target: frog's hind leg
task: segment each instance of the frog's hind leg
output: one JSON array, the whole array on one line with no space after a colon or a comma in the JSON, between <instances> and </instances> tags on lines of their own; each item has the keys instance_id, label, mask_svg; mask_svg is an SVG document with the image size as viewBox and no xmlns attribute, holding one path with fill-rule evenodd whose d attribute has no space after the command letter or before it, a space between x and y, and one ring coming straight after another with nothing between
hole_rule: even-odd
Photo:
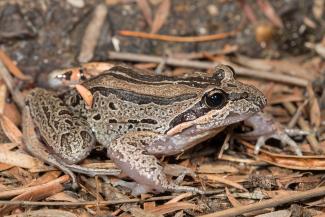
<instances>
[{"instance_id":1,"label":"frog's hind leg","mask_svg":"<svg viewBox=\"0 0 325 217\"><path fill-rule=\"evenodd\" d=\"M32 120L28 107L25 107L23 113L23 136L25 148L36 157L40 159L45 162L57 167L72 178L73 188L77 188L78 186L74 172L85 174L90 176L101 175L116 175L120 174L120 170L116 169L104 169L88 168L73 164L68 164L58 157L53 154L49 153L48 149L39 141L39 137L35 131L35 127Z\"/></svg>"},{"instance_id":2,"label":"frog's hind leg","mask_svg":"<svg viewBox=\"0 0 325 217\"><path fill-rule=\"evenodd\" d=\"M34 124L33 124L31 116L27 107L25 107L23 113L23 142L27 151L33 154L33 155L41 160L57 167L65 173L69 175L71 177L73 185L73 188L77 188L78 186L76 179L76 177L72 171L62 162L60 162L49 153L48 151L39 140L37 134L36 135Z\"/></svg>"},{"instance_id":3,"label":"frog's hind leg","mask_svg":"<svg viewBox=\"0 0 325 217\"><path fill-rule=\"evenodd\" d=\"M180 186L176 184L171 180L169 180L164 172L164 168L160 164L158 160L155 156L149 154L145 149L147 143L151 142L153 135L149 131L146 135L146 132L130 132L113 141L110 145L107 146L108 155L127 175L136 181L138 185L134 188L132 193L135 195L142 193L146 191L150 191L154 190L160 192L169 191L194 192L199 193L203 193L196 188L187 186Z\"/></svg>"}]
</instances>

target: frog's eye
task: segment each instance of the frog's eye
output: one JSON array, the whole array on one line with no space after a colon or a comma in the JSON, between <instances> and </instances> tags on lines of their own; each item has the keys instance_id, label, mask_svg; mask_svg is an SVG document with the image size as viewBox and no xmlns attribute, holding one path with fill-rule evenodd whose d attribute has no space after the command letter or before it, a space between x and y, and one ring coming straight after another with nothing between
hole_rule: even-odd
<instances>
[{"instance_id":1,"label":"frog's eye","mask_svg":"<svg viewBox=\"0 0 325 217\"><path fill-rule=\"evenodd\" d=\"M225 94L222 91L218 90L214 90L208 93L204 96L204 101L207 106L211 108L221 108L226 102L226 98Z\"/></svg>"}]
</instances>

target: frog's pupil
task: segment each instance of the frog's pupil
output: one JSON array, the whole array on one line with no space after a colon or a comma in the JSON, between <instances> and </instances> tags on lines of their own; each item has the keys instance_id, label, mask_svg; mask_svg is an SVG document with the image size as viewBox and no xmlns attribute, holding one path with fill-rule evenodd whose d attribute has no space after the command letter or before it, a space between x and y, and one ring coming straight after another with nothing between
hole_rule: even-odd
<instances>
[{"instance_id":1,"label":"frog's pupil","mask_svg":"<svg viewBox=\"0 0 325 217\"><path fill-rule=\"evenodd\" d=\"M206 96L206 103L209 107L213 107L214 108L222 106L224 104L225 100L224 94L219 92L215 92L215 93Z\"/></svg>"}]
</instances>

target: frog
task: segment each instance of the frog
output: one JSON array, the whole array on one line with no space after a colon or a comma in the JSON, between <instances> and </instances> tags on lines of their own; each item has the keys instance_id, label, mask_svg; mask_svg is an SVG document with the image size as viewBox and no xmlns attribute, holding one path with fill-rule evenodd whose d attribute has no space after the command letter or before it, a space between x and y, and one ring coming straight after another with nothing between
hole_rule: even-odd
<instances>
[{"instance_id":1,"label":"frog","mask_svg":"<svg viewBox=\"0 0 325 217\"><path fill-rule=\"evenodd\" d=\"M115 66L99 75L83 82L82 85L91 92L94 100L90 108L76 89L71 89L61 94L39 88L32 90L26 98L23 114L23 132L27 149L34 155L49 163L58 167L73 177L73 172L89 174L88 170L76 164L81 161L99 144L107 150L107 156L126 174L136 182L131 191L134 196L147 192L193 192L202 193L202 190L195 187L181 185L172 180L164 171L158 158L162 156L170 156L182 153L198 144L215 136L228 126L245 120L260 112L266 106L266 99L262 92L253 86L237 81L234 69L225 65L218 65L213 69L213 73L198 73L184 77L172 77L161 75L150 75L134 68L119 66ZM112 175L118 175L118 170L98 170L91 174Z\"/></svg>"}]
</instances>

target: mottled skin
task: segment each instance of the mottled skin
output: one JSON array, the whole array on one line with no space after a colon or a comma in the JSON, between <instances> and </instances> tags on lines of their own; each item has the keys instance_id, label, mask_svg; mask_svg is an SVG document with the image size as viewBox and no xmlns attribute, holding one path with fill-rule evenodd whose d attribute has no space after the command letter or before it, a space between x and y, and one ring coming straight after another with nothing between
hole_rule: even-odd
<instances>
[{"instance_id":1,"label":"mottled skin","mask_svg":"<svg viewBox=\"0 0 325 217\"><path fill-rule=\"evenodd\" d=\"M202 74L186 78L176 78L144 75L131 69L122 67L114 67L105 73L87 81L82 84L93 94L94 100L92 108L86 108L85 103L77 91L71 90L61 96L57 96L53 93L42 89L34 89L27 98L26 104L35 126L49 150L55 155L57 159L63 160L65 164L73 164L85 158L94 147L95 140L107 148L108 156L127 174L139 184L133 191L134 195L150 190L163 191L193 191L200 192L196 188L180 186L169 180L155 156L166 155L173 155L184 151L205 140L214 136L227 126L245 119L260 111L266 105L266 100L262 93L255 88L241 83L235 79L233 69L222 65L215 68L213 75Z\"/></svg>"}]
</instances>

